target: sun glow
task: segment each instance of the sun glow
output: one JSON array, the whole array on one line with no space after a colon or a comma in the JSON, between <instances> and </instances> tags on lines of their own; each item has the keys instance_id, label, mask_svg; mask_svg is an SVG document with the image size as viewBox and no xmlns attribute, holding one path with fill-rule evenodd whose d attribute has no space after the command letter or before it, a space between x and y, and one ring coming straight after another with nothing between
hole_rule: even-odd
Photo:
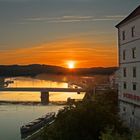
<instances>
[{"instance_id":1,"label":"sun glow","mask_svg":"<svg viewBox=\"0 0 140 140\"><path fill-rule=\"evenodd\" d=\"M69 69L71 69L75 68L75 61L68 61L68 63L67 64Z\"/></svg>"}]
</instances>

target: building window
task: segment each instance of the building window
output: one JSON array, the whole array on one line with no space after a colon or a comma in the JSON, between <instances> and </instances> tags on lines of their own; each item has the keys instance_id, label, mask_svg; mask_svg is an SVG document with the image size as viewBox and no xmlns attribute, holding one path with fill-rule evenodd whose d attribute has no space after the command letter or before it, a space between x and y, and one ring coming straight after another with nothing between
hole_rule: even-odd
<instances>
[{"instance_id":1,"label":"building window","mask_svg":"<svg viewBox=\"0 0 140 140\"><path fill-rule=\"evenodd\" d=\"M132 58L136 58L136 48L132 48Z\"/></svg>"},{"instance_id":2,"label":"building window","mask_svg":"<svg viewBox=\"0 0 140 140\"><path fill-rule=\"evenodd\" d=\"M127 59L126 58L126 52L127 51L123 50L123 60Z\"/></svg>"},{"instance_id":3,"label":"building window","mask_svg":"<svg viewBox=\"0 0 140 140\"><path fill-rule=\"evenodd\" d=\"M133 83L133 90L136 91L137 87L136 83Z\"/></svg>"},{"instance_id":4,"label":"building window","mask_svg":"<svg viewBox=\"0 0 140 140\"><path fill-rule=\"evenodd\" d=\"M126 68L123 68L123 76L126 77Z\"/></svg>"},{"instance_id":5,"label":"building window","mask_svg":"<svg viewBox=\"0 0 140 140\"><path fill-rule=\"evenodd\" d=\"M126 89L127 87L127 85L125 81L123 84L123 88Z\"/></svg>"},{"instance_id":6,"label":"building window","mask_svg":"<svg viewBox=\"0 0 140 140\"><path fill-rule=\"evenodd\" d=\"M135 35L135 27L134 25L131 29L131 34L133 38Z\"/></svg>"},{"instance_id":7,"label":"building window","mask_svg":"<svg viewBox=\"0 0 140 140\"><path fill-rule=\"evenodd\" d=\"M124 113L126 110L126 108L124 106L123 109Z\"/></svg>"},{"instance_id":8,"label":"building window","mask_svg":"<svg viewBox=\"0 0 140 140\"><path fill-rule=\"evenodd\" d=\"M125 31L122 31L122 40L125 40Z\"/></svg>"},{"instance_id":9,"label":"building window","mask_svg":"<svg viewBox=\"0 0 140 140\"><path fill-rule=\"evenodd\" d=\"M135 79L136 75L136 67L133 67L133 76Z\"/></svg>"}]
</instances>

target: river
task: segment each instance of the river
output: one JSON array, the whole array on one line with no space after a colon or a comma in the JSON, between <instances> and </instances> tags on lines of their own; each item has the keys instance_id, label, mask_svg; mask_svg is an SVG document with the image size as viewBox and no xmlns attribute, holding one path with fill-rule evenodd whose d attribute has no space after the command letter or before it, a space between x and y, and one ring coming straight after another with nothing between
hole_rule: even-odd
<instances>
[{"instance_id":1,"label":"river","mask_svg":"<svg viewBox=\"0 0 140 140\"><path fill-rule=\"evenodd\" d=\"M37 118L47 113L48 112L56 112L61 108L64 106L49 105L47 106L40 106L34 105L36 106L30 105L10 105L6 104L4 105L0 105L0 140L21 140L20 131L20 126Z\"/></svg>"},{"instance_id":2,"label":"river","mask_svg":"<svg viewBox=\"0 0 140 140\"><path fill-rule=\"evenodd\" d=\"M51 104L46 106L38 105L8 104L1 104L0 107L0 140L20 140L20 126L41 116L49 112L58 112L59 108L60 109L64 107L61 105L53 105ZM9 87L59 87L68 88L67 77L58 77L60 76L56 77L58 78L52 77L52 80L49 76L43 77L45 76L41 76L39 77L34 78L28 77L18 77L6 78L5 81L10 80L14 81L14 83L9 85ZM22 101L26 102L31 101L40 101L40 93L19 92L18 92L1 92L0 95L0 101L18 101L18 102ZM68 97L70 97L76 99L82 99L84 96L84 94L70 93L50 93L50 101L66 101Z\"/></svg>"}]
</instances>

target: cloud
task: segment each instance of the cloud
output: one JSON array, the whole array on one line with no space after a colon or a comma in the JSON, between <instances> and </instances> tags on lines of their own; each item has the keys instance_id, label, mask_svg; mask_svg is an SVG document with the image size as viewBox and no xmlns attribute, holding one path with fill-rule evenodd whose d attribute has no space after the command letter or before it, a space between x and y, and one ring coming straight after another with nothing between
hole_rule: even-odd
<instances>
[{"instance_id":1,"label":"cloud","mask_svg":"<svg viewBox=\"0 0 140 140\"><path fill-rule=\"evenodd\" d=\"M35 21L39 21L54 22L64 22L79 21L90 20L94 17L90 16L62 16L58 17L38 17L24 18L24 21L29 21L30 22Z\"/></svg>"},{"instance_id":2,"label":"cloud","mask_svg":"<svg viewBox=\"0 0 140 140\"><path fill-rule=\"evenodd\" d=\"M117 15L98 17L99 18L92 16L87 15L89 16L69 16L65 15L67 16L50 17L28 17L23 19L23 21L30 22L39 22L54 23L68 23L83 22L88 22L103 21L113 21L122 19L122 18L126 16L122 15Z\"/></svg>"},{"instance_id":3,"label":"cloud","mask_svg":"<svg viewBox=\"0 0 140 140\"><path fill-rule=\"evenodd\" d=\"M47 64L54 65L65 66L66 61L71 60L75 60L77 63L77 67L83 67L102 66L111 66L116 65L116 60L117 60L116 56L117 48L112 46L114 45L112 44L109 45L104 43L102 44L95 40L94 41L84 40L80 38L77 38L73 39L67 39L59 40L54 42L46 43L34 46L30 48L24 48L20 49L10 50L1 51L0 54L0 61L4 64L29 64L34 63Z\"/></svg>"},{"instance_id":4,"label":"cloud","mask_svg":"<svg viewBox=\"0 0 140 140\"><path fill-rule=\"evenodd\" d=\"M115 19L120 18L124 18L128 15L109 15L105 17L110 18L117 18Z\"/></svg>"}]
</instances>

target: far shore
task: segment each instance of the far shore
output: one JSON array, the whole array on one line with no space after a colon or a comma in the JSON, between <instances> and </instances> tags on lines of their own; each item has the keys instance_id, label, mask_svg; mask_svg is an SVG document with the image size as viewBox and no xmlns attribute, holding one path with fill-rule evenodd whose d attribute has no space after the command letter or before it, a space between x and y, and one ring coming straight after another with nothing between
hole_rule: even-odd
<instances>
[{"instance_id":1,"label":"far shore","mask_svg":"<svg viewBox=\"0 0 140 140\"><path fill-rule=\"evenodd\" d=\"M36 105L39 106L37 105L43 106L45 105L43 105L38 101L6 101L0 100L0 105L10 104L13 105L32 105L30 106L35 105ZM47 105L45 106L52 105L66 105L66 101L49 101L51 102Z\"/></svg>"}]
</instances>

